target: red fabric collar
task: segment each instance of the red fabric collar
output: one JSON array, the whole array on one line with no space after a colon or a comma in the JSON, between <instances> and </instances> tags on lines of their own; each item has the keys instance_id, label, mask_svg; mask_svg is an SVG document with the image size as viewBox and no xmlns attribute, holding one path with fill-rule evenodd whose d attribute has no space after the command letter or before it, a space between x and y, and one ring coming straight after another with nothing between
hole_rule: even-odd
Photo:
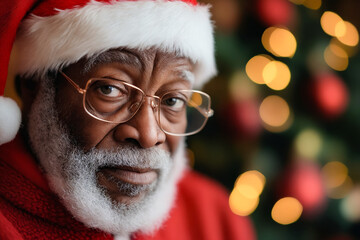
<instances>
[{"instance_id":1,"label":"red fabric collar","mask_svg":"<svg viewBox=\"0 0 360 240\"><path fill-rule=\"evenodd\" d=\"M48 183L46 179L43 175L38 165L31 154L26 148L22 137L18 134L13 141L6 144L0 146L0 156L5 156L1 160L6 163L17 171L23 175L32 182L39 187L48 192L51 192Z\"/></svg>"}]
</instances>

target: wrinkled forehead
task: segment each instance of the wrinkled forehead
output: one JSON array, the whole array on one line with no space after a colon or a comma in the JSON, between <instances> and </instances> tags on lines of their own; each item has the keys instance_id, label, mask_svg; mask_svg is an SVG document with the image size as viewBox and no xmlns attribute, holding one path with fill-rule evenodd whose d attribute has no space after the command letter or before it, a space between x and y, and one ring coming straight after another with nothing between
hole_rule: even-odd
<instances>
[{"instance_id":1,"label":"wrinkled forehead","mask_svg":"<svg viewBox=\"0 0 360 240\"><path fill-rule=\"evenodd\" d=\"M149 64L154 65L163 62L165 66L167 63L172 62L177 64L167 64L169 69L175 73L181 78L186 80L188 80L192 87L195 81L194 66L195 65L188 57L181 56L177 53L171 52L165 52L155 49L142 50L134 49L119 48L117 49L113 49L97 54L85 58L80 61L80 70L83 75L89 74L92 70L97 68L103 65L114 63L118 63L131 66L139 70L140 71L144 71L146 65Z\"/></svg>"}]
</instances>

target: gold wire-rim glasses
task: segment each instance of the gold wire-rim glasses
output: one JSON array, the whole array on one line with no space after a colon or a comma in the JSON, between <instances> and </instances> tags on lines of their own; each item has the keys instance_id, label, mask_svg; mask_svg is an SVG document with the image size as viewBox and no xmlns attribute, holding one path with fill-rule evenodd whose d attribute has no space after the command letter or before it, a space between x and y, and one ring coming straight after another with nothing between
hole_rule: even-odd
<instances>
[{"instance_id":1,"label":"gold wire-rim glasses","mask_svg":"<svg viewBox=\"0 0 360 240\"><path fill-rule=\"evenodd\" d=\"M144 103L146 98L156 99L156 101L151 101L150 103L155 113L156 109L158 112L158 116L156 116L156 120L161 130L165 133L169 135L176 136L187 136L195 134L199 132L203 129L206 124L209 117L213 116L214 112L210 107L211 105L211 99L208 94L201 91L195 90L181 90L171 91L164 93L161 97L153 95L147 95L143 90L136 86L121 80L115 79L110 79L113 80L118 81L125 85L138 91L142 93L142 98L140 103L136 110L125 120L121 121L112 121L100 118L89 111L86 106L86 94L89 87L92 82L96 80L110 80L105 78L90 78L87 82L84 89L82 88L61 70L59 70L60 74L81 94L83 95L83 107L86 113L92 117L100 121L110 123L119 124L124 123L128 121L134 117ZM166 130L162 127L159 106L163 97L172 92L176 92L178 91L186 91L199 94L206 97L208 102L208 109L203 109L198 106L199 105L191 100L190 99L187 103L198 110L204 118L203 122L200 127L193 131L186 133L173 133Z\"/></svg>"}]
</instances>

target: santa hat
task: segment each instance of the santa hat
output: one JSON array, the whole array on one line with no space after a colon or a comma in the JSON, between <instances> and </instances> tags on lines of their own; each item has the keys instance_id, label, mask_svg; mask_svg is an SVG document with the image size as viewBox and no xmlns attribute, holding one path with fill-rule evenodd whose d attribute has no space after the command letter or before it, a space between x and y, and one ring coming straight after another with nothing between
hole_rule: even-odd
<instances>
[{"instance_id":1,"label":"santa hat","mask_svg":"<svg viewBox=\"0 0 360 240\"><path fill-rule=\"evenodd\" d=\"M10 141L16 136L21 120L21 115L16 103L8 98L3 97L9 63L10 53L14 56L11 64L15 74L25 76L42 76L50 70L57 70L76 62L82 58L103 52L113 48L124 47L141 49L156 48L166 52L175 52L190 59L195 65L195 87L200 87L216 73L214 54L213 29L208 6L198 4L196 0L63 0L45 0L41 1L29 0L3 0L0 4L0 45L1 49L0 64L0 144Z\"/></svg>"}]
</instances>

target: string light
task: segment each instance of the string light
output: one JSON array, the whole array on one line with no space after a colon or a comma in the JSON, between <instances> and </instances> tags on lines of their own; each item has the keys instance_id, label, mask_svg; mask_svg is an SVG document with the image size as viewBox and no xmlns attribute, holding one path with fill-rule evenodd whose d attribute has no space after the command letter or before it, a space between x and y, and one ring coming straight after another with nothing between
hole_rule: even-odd
<instances>
[{"instance_id":1,"label":"string light","mask_svg":"<svg viewBox=\"0 0 360 240\"><path fill-rule=\"evenodd\" d=\"M336 199L344 198L351 190L353 186L353 183L351 179L348 175L348 168L342 163L338 161L332 161L328 163L322 168L322 173L328 197Z\"/></svg>"},{"instance_id":2,"label":"string light","mask_svg":"<svg viewBox=\"0 0 360 240\"><path fill-rule=\"evenodd\" d=\"M350 46L354 46L358 45L359 39L359 34L357 28L351 23L347 21L343 21L343 29L344 27L343 33L342 35L338 35L337 38L340 42L346 45ZM336 31L338 27L338 25L337 24L336 27Z\"/></svg>"},{"instance_id":3,"label":"string light","mask_svg":"<svg viewBox=\"0 0 360 240\"><path fill-rule=\"evenodd\" d=\"M334 161L327 163L322 169L322 175L323 173L325 183L327 188L334 188L339 186L344 183L347 177L348 172L348 168L342 163L338 161Z\"/></svg>"},{"instance_id":4,"label":"string light","mask_svg":"<svg viewBox=\"0 0 360 240\"><path fill-rule=\"evenodd\" d=\"M303 156L307 159L311 159L315 160L319 154L322 148L323 142L322 138L318 132L312 129L305 129L299 134L298 135L295 140L295 148L299 156Z\"/></svg>"},{"instance_id":5,"label":"string light","mask_svg":"<svg viewBox=\"0 0 360 240\"><path fill-rule=\"evenodd\" d=\"M353 189L349 195L345 198L343 200L341 203L341 210L342 214L346 220L347 219L349 221L355 222L360 220L360 188L358 185L357 187Z\"/></svg>"},{"instance_id":6,"label":"string light","mask_svg":"<svg viewBox=\"0 0 360 240\"><path fill-rule=\"evenodd\" d=\"M279 61L272 61L267 64L266 65L263 70L263 75L264 81L268 87L274 90L281 90L285 89L288 85L290 81L291 77L291 73L287 65Z\"/></svg>"},{"instance_id":7,"label":"string light","mask_svg":"<svg viewBox=\"0 0 360 240\"><path fill-rule=\"evenodd\" d=\"M324 59L328 66L335 70L339 71L343 71L347 69L349 62L348 56L346 52L341 48L337 46L333 45L329 45L324 51Z\"/></svg>"},{"instance_id":8,"label":"string light","mask_svg":"<svg viewBox=\"0 0 360 240\"><path fill-rule=\"evenodd\" d=\"M353 56L354 56L357 51L357 50L356 46L353 46L345 45L342 43L336 38L332 38L329 44L329 46L337 46L339 48L343 49L346 53L349 58Z\"/></svg>"},{"instance_id":9,"label":"string light","mask_svg":"<svg viewBox=\"0 0 360 240\"><path fill-rule=\"evenodd\" d=\"M254 82L258 84L265 84L263 73L263 71L266 65L273 60L270 56L263 54L255 56L248 61L245 68L246 73L250 79Z\"/></svg>"},{"instance_id":10,"label":"string light","mask_svg":"<svg viewBox=\"0 0 360 240\"><path fill-rule=\"evenodd\" d=\"M235 188L243 188L245 187L243 186L248 186L244 188L250 188L250 192L253 192L253 195L246 195L249 197L258 197L261 193L263 190L266 181L264 175L259 172L260 171L252 170L252 171L248 171L240 175L237 179L235 183Z\"/></svg>"},{"instance_id":11,"label":"string light","mask_svg":"<svg viewBox=\"0 0 360 240\"><path fill-rule=\"evenodd\" d=\"M353 188L354 186L354 184L352 180L349 176L347 176L344 182L339 186L334 188L330 188L326 189L328 197L334 199L341 199L347 196Z\"/></svg>"},{"instance_id":12,"label":"string light","mask_svg":"<svg viewBox=\"0 0 360 240\"><path fill-rule=\"evenodd\" d=\"M289 0L295 4L299 5L303 5L308 8L311 9L316 10L320 8L322 4L322 1L320 0Z\"/></svg>"},{"instance_id":13,"label":"string light","mask_svg":"<svg viewBox=\"0 0 360 240\"><path fill-rule=\"evenodd\" d=\"M287 225L296 222L300 217L302 213L303 209L302 205L301 204L296 198L290 197L286 197L277 201L273 207L271 214L273 220L280 224L285 225Z\"/></svg>"},{"instance_id":14,"label":"string light","mask_svg":"<svg viewBox=\"0 0 360 240\"><path fill-rule=\"evenodd\" d=\"M246 216L251 214L257 207L259 203L259 197L264 188L265 182L265 177L259 172L255 170L251 170L253 171L248 171L240 175L237 179L235 183L234 189L230 195L229 200L230 209L236 214L242 216Z\"/></svg>"},{"instance_id":15,"label":"string light","mask_svg":"<svg viewBox=\"0 0 360 240\"><path fill-rule=\"evenodd\" d=\"M257 95L259 90L256 86L256 85L249 81L249 79L245 71L236 71L231 77L229 81L228 89L230 93L231 98L235 100L240 100L238 101L254 98L256 98Z\"/></svg>"},{"instance_id":16,"label":"string light","mask_svg":"<svg viewBox=\"0 0 360 240\"><path fill-rule=\"evenodd\" d=\"M321 7L322 3L322 1L320 0L305 0L303 3L304 6L310 9L315 10L319 9Z\"/></svg>"},{"instance_id":17,"label":"string light","mask_svg":"<svg viewBox=\"0 0 360 240\"><path fill-rule=\"evenodd\" d=\"M259 197L255 198L249 198L243 195L240 191L239 189L235 188L231 193L229 199L229 205L232 212L238 215L243 216L247 216L251 214L257 207L259 203Z\"/></svg>"},{"instance_id":18,"label":"string light","mask_svg":"<svg viewBox=\"0 0 360 240\"><path fill-rule=\"evenodd\" d=\"M329 35L332 36L336 37L336 32L335 30L338 23L343 22L343 19L337 14L333 12L329 11L325 11L321 17L320 21L323 31Z\"/></svg>"},{"instance_id":19,"label":"string light","mask_svg":"<svg viewBox=\"0 0 360 240\"><path fill-rule=\"evenodd\" d=\"M275 95L271 95L271 96L266 97L261 104L260 107L259 111L261 119L265 125L265 128L269 130L270 131L281 131L285 130L288 126L288 122L290 115L290 110L289 106L285 100L284 99L280 97Z\"/></svg>"},{"instance_id":20,"label":"string light","mask_svg":"<svg viewBox=\"0 0 360 240\"><path fill-rule=\"evenodd\" d=\"M262 43L265 49L270 52L276 56L283 57L292 57L295 53L297 47L297 43L295 38L293 34L287 29L278 27L268 27L264 32L262 36Z\"/></svg>"}]
</instances>

